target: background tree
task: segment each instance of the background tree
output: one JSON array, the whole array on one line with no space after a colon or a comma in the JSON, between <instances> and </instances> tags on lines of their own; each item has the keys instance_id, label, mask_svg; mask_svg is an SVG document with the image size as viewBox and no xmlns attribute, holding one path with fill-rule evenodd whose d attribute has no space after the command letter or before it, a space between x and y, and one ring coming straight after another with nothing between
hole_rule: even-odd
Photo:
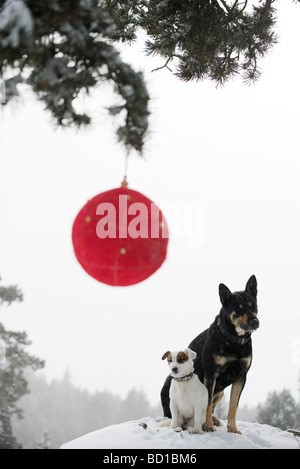
<instances>
[{"instance_id":1,"label":"background tree","mask_svg":"<svg viewBox=\"0 0 300 469\"><path fill-rule=\"evenodd\" d=\"M257 420L261 423L267 424L285 430L293 428L300 428L300 410L299 406L288 390L284 390L279 393L275 392L269 393L268 397L265 403L258 406L257 415Z\"/></svg>"},{"instance_id":2,"label":"background tree","mask_svg":"<svg viewBox=\"0 0 300 469\"><path fill-rule=\"evenodd\" d=\"M110 425L147 416L158 417L161 413L161 406L159 402L153 407L146 398L143 391L131 390L124 399L107 391L98 391L90 392L75 385L71 382L68 372L59 380L47 382L43 374L38 374L29 370L26 374L26 378L29 382L30 392L20 399L20 405L24 411L24 418L20 420L13 416L12 423L14 433L24 448L49 448L51 442L51 449L58 449L62 444L88 433Z\"/></svg>"},{"instance_id":3,"label":"background tree","mask_svg":"<svg viewBox=\"0 0 300 469\"><path fill-rule=\"evenodd\" d=\"M169 66L172 61L176 60L176 73L180 79L187 80L210 78L218 84L224 84L228 78L241 73L243 78L247 83L256 80L259 76L258 59L266 54L276 42L276 36L274 30L276 9L272 6L275 0L269 0L253 2L244 1L206 0L164 0L128 1L106 0L107 7L118 25L121 34L132 34L140 26L145 30L149 38L146 42L146 49L148 54L160 54L165 60L165 66Z\"/></svg>"},{"instance_id":4,"label":"background tree","mask_svg":"<svg viewBox=\"0 0 300 469\"><path fill-rule=\"evenodd\" d=\"M144 392L135 389L131 389L128 393L125 399L122 404L122 406L119 413L119 417L121 421L125 421L141 418L150 414L152 410Z\"/></svg>"},{"instance_id":5,"label":"background tree","mask_svg":"<svg viewBox=\"0 0 300 469\"><path fill-rule=\"evenodd\" d=\"M52 444L51 439L48 433L46 432L45 432L41 440L35 445L35 449L50 449L52 448Z\"/></svg>"},{"instance_id":6,"label":"background tree","mask_svg":"<svg viewBox=\"0 0 300 469\"><path fill-rule=\"evenodd\" d=\"M89 124L91 118L87 115L79 113L76 109L75 100L83 91L87 92L101 82L109 80L121 98L120 104L110 108L111 114L123 116L123 122L117 130L119 140L141 152L143 139L147 129L148 105L149 96L141 73L135 71L121 60L120 55L112 45L111 42L120 38L114 20L97 0L55 0L43 2L32 0L0 0L0 61L6 85L6 100L18 94L17 87L18 83L27 83L51 112L60 126ZM13 69L14 75L8 77Z\"/></svg>"},{"instance_id":7,"label":"background tree","mask_svg":"<svg viewBox=\"0 0 300 469\"><path fill-rule=\"evenodd\" d=\"M6 330L0 322L0 338L5 347L5 354L2 354L2 359L0 365L0 449L14 449L21 448L13 434L11 420L12 415L16 414L19 418L22 417L22 412L18 404L20 398L29 391L27 381L24 375L25 369L29 367L35 370L44 366L44 363L37 358L32 356L27 352L26 348L30 343L25 332L15 332ZM17 286L12 286L6 287L0 286L0 305L7 303L8 305L15 301L23 301L23 295Z\"/></svg>"},{"instance_id":8,"label":"background tree","mask_svg":"<svg viewBox=\"0 0 300 469\"><path fill-rule=\"evenodd\" d=\"M175 62L177 76L183 80L210 78L218 84L223 84L231 77L240 73L247 84L260 76L258 60L268 52L276 42L274 30L276 14L276 0L234 0L55 0L43 2L32 0L0 0L0 61L6 85L7 100L17 95L17 85L22 82L28 84L51 112L59 125L77 125L88 124L92 118L87 114L82 114L76 110L76 98L84 91L88 92L99 83L110 81L121 98L120 103L110 107L110 113L123 119L117 131L119 140L141 153L148 124L148 105L149 97L142 74L134 71L128 64L123 63L113 44L117 42L133 42L141 28L147 34L146 49L148 54L159 54L163 59L162 68Z\"/></svg>"}]
</instances>

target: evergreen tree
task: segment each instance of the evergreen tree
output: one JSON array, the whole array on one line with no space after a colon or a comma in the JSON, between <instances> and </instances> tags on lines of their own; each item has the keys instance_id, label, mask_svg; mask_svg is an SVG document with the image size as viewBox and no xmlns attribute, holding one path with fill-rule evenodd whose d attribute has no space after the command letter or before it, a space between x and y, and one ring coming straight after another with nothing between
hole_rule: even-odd
<instances>
[{"instance_id":1,"label":"evergreen tree","mask_svg":"<svg viewBox=\"0 0 300 469\"><path fill-rule=\"evenodd\" d=\"M289 390L284 390L279 393L275 392L269 393L268 397L265 403L258 406L257 415L257 420L261 423L267 424L286 430L292 428L299 428L299 416L300 418L299 406L295 401L291 394Z\"/></svg>"},{"instance_id":2,"label":"evergreen tree","mask_svg":"<svg viewBox=\"0 0 300 469\"><path fill-rule=\"evenodd\" d=\"M45 432L40 442L39 442L35 445L35 449L50 449L52 448L52 444L51 439L48 433L49 432Z\"/></svg>"},{"instance_id":3,"label":"evergreen tree","mask_svg":"<svg viewBox=\"0 0 300 469\"><path fill-rule=\"evenodd\" d=\"M29 391L27 382L24 376L24 371L28 366L35 370L43 366L43 362L37 358L30 355L25 349L30 343L25 332L15 332L6 330L0 322L0 337L1 341L5 346L5 353L0 363L0 449L16 449L20 447L13 435L11 423L11 418L14 413L20 418L22 416L22 412L18 405L18 401L23 395ZM7 303L8 305L15 301L22 301L23 295L17 286L12 286L6 287L0 286L0 305Z\"/></svg>"},{"instance_id":4,"label":"evergreen tree","mask_svg":"<svg viewBox=\"0 0 300 469\"><path fill-rule=\"evenodd\" d=\"M14 416L12 420L14 433L25 449L40 448L46 448L51 442L51 449L56 449L65 443L88 433L110 425L147 416L155 417L161 415L161 406L159 402L156 407L150 405L143 392L134 390L130 391L125 399L106 391L97 391L92 393L73 385L67 374L60 380L55 380L48 383L43 375L27 370L26 377L29 383L30 392L21 399L20 405L24 411L24 417L21 421ZM45 430L47 432L48 438L46 438Z\"/></svg>"},{"instance_id":5,"label":"evergreen tree","mask_svg":"<svg viewBox=\"0 0 300 469\"><path fill-rule=\"evenodd\" d=\"M123 62L111 42L120 38L114 20L105 8L96 0L55 0L38 2L34 0L0 0L0 62L6 85L6 100L18 94L17 85L22 82L29 84L37 95L51 112L59 125L64 126L75 124L79 126L90 122L90 116L76 112L75 100L83 90L88 91L99 83L109 80L121 98L120 104L109 109L112 114L124 117L123 124L117 130L118 138L127 145L141 151L143 144L143 139L147 129L148 104L149 96L141 73L136 72L128 65ZM15 74L11 77L7 76L13 68Z\"/></svg>"},{"instance_id":6,"label":"evergreen tree","mask_svg":"<svg viewBox=\"0 0 300 469\"><path fill-rule=\"evenodd\" d=\"M120 34L133 34L137 27L142 27L146 32L149 38L146 42L146 49L148 54L159 54L164 58L166 67L175 59L178 78L185 80L202 79L209 78L219 84L223 84L227 79L237 74L242 74L243 79L248 83L259 78L258 59L266 54L276 42L276 36L274 30L276 10L274 6L275 0L258 0L250 3L246 0L147 0L135 2L134 0L106 0L105 3L118 25Z\"/></svg>"},{"instance_id":7,"label":"evergreen tree","mask_svg":"<svg viewBox=\"0 0 300 469\"><path fill-rule=\"evenodd\" d=\"M123 404L120 410L120 421L126 421L132 419L137 419L149 414L149 410L150 406L145 395L144 391L138 391L135 389L131 389L128 393L125 399L122 404Z\"/></svg>"},{"instance_id":8,"label":"evergreen tree","mask_svg":"<svg viewBox=\"0 0 300 469\"><path fill-rule=\"evenodd\" d=\"M245 82L255 81L260 75L258 60L270 50L277 40L274 31L276 15L276 0L231 0L50 0L39 2L32 0L0 0L0 72L5 78L7 100L18 94L18 83L28 83L51 112L60 126L89 124L90 115L79 113L76 109L76 98L84 91L88 92L98 84L110 81L121 98L120 103L110 107L111 114L124 120L117 130L119 140L141 153L148 124L148 105L149 97L142 74L134 71L128 64L123 63L113 44L119 41L128 43L135 40L140 29L147 33L146 50L148 54L159 54L163 59L162 67L168 67L174 60L178 77L183 80L195 80L210 78L218 84L223 84L232 76L241 74Z\"/></svg>"}]
</instances>

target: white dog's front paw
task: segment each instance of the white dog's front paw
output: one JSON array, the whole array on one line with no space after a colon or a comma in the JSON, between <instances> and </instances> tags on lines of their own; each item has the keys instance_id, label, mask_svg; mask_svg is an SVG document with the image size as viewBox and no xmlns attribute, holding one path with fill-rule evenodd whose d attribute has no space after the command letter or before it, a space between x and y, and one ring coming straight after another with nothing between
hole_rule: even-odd
<instances>
[{"instance_id":1,"label":"white dog's front paw","mask_svg":"<svg viewBox=\"0 0 300 469\"><path fill-rule=\"evenodd\" d=\"M198 434L202 432L198 429L193 427L188 427L188 432L194 434Z\"/></svg>"},{"instance_id":2,"label":"white dog's front paw","mask_svg":"<svg viewBox=\"0 0 300 469\"><path fill-rule=\"evenodd\" d=\"M181 432L182 431L182 427L178 427L180 426L174 428L175 433L176 432Z\"/></svg>"}]
</instances>

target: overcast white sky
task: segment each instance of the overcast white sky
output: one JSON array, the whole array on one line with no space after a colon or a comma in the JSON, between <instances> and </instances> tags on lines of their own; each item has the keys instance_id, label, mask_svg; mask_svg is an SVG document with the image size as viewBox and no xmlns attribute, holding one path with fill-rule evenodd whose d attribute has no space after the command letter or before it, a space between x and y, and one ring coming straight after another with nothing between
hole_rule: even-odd
<instances>
[{"instance_id":1,"label":"overcast white sky","mask_svg":"<svg viewBox=\"0 0 300 469\"><path fill-rule=\"evenodd\" d=\"M209 82L181 83L167 70L150 73L163 61L144 57L142 46L138 44L123 52L122 57L136 68L144 71L152 99L150 129L144 160L131 154L128 171L129 187L142 192L164 210L171 232L167 260L159 271L145 282L128 288L109 287L88 276L76 261L71 241L72 223L79 210L92 196L120 185L124 171L124 150L116 143L113 124L103 107L117 101L106 85L80 104L93 107L94 123L87 131L54 130L51 119L29 91L25 91L18 105L8 106L0 110L0 271L4 285L17 284L24 290L25 302L0 309L0 320L9 328L27 331L32 341L32 352L46 360L45 374L50 379L62 376L68 366L74 384L89 389L109 390L124 397L132 387L143 389L153 405L159 401L159 393L168 369L161 357L165 350L183 348L197 335L211 324L219 310L218 286L221 281L234 291L243 289L250 275L255 274L258 280L260 329L253 335L254 359L240 403L253 405L264 401L269 391L289 388L297 397L297 383L300 366L300 225L299 84L300 6L286 0L279 0L278 29L281 41L261 64L263 75L256 85L248 87L238 77L221 90Z\"/></svg>"}]
</instances>

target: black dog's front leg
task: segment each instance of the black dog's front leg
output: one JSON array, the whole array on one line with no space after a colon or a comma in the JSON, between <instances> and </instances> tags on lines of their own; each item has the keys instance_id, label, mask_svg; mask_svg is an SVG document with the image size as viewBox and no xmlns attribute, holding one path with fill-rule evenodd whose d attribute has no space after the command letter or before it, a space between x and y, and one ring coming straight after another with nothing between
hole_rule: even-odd
<instances>
[{"instance_id":1,"label":"black dog's front leg","mask_svg":"<svg viewBox=\"0 0 300 469\"><path fill-rule=\"evenodd\" d=\"M171 375L169 375L166 379L164 384L161 390L161 401L163 409L164 415L166 417L167 417L171 418L170 403L170 401L169 392L172 379Z\"/></svg>"},{"instance_id":2,"label":"black dog's front leg","mask_svg":"<svg viewBox=\"0 0 300 469\"><path fill-rule=\"evenodd\" d=\"M213 400L216 381L217 377L215 373L214 375L209 377L205 376L204 379L204 383L208 390L208 404L206 412L206 420L203 426L203 430L208 431L212 431L212 432L216 431L216 430L213 424L213 420L212 415L214 406L213 404Z\"/></svg>"},{"instance_id":3,"label":"black dog's front leg","mask_svg":"<svg viewBox=\"0 0 300 469\"><path fill-rule=\"evenodd\" d=\"M238 380L233 383L231 388L230 401L228 416L227 418L228 420L227 426L228 432L240 434L242 433L237 429L236 424L236 414L239 401L241 393L244 387L246 380L246 376L241 376Z\"/></svg>"}]
</instances>

